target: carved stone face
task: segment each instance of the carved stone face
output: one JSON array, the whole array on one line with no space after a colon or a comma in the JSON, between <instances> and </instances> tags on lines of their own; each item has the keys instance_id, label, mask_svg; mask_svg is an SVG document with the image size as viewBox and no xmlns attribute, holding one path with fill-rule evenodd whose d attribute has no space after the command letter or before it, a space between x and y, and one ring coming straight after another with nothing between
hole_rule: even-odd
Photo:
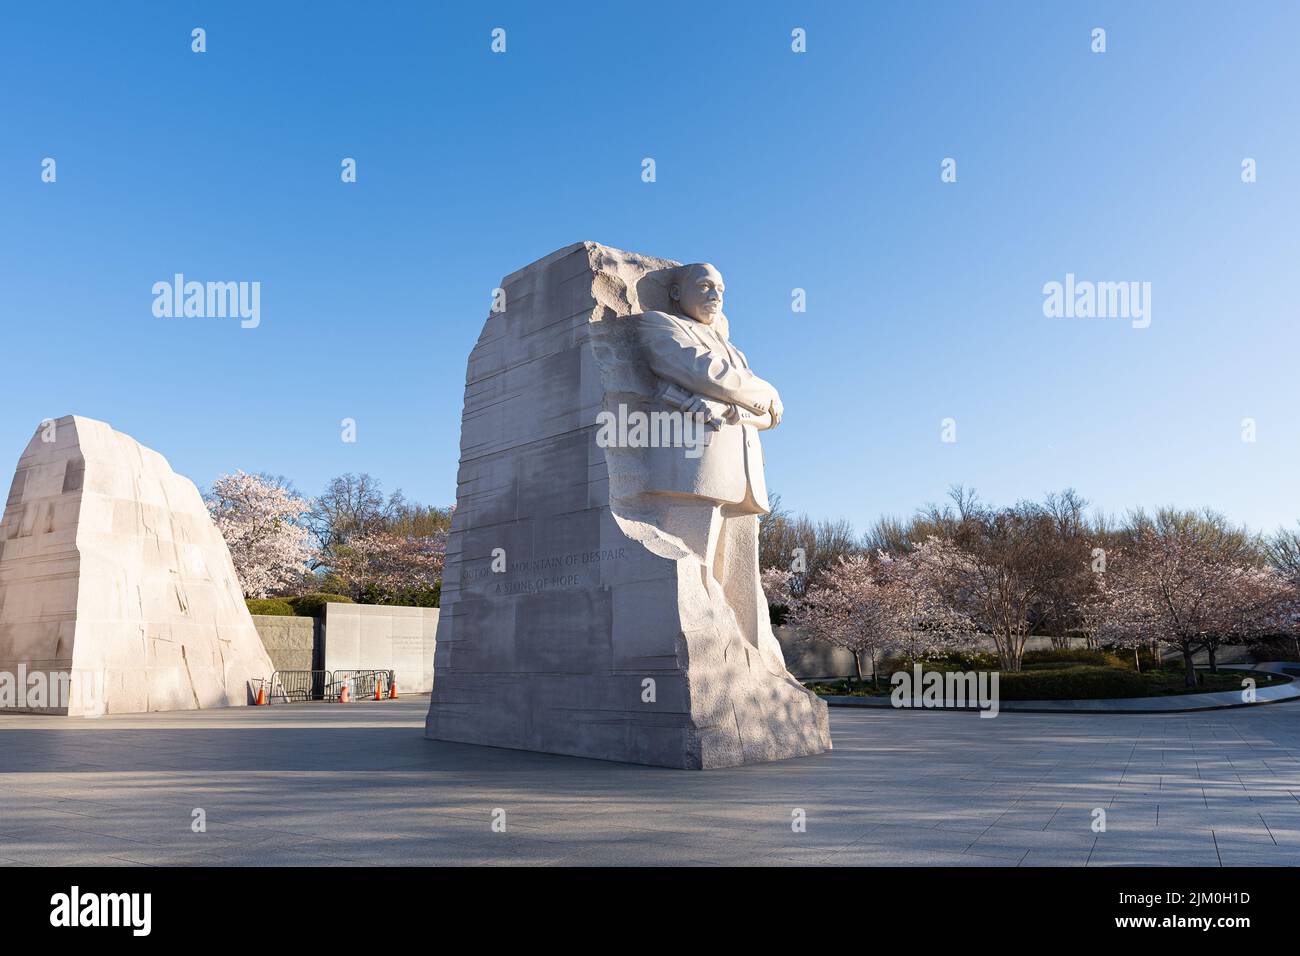
<instances>
[{"instance_id":1,"label":"carved stone face","mask_svg":"<svg viewBox=\"0 0 1300 956\"><path fill-rule=\"evenodd\" d=\"M685 267L681 277L670 289L670 296L683 314L704 324L711 324L722 311L725 286L721 274L709 263L697 263Z\"/></svg>"}]
</instances>

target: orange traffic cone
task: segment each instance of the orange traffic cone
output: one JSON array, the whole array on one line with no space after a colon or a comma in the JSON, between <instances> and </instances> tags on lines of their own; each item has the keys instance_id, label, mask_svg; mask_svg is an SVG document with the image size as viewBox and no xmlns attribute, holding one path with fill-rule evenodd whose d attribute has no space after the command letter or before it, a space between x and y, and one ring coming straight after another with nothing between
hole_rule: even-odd
<instances>
[{"instance_id":1,"label":"orange traffic cone","mask_svg":"<svg viewBox=\"0 0 1300 956\"><path fill-rule=\"evenodd\" d=\"M390 681L388 699L398 699L398 695L394 676Z\"/></svg>"},{"instance_id":2,"label":"orange traffic cone","mask_svg":"<svg viewBox=\"0 0 1300 956\"><path fill-rule=\"evenodd\" d=\"M259 706L268 704L267 703L264 684L260 684L256 700L255 705Z\"/></svg>"},{"instance_id":3,"label":"orange traffic cone","mask_svg":"<svg viewBox=\"0 0 1300 956\"><path fill-rule=\"evenodd\" d=\"M347 703L351 702L351 699L348 682L344 682L338 700L339 703Z\"/></svg>"},{"instance_id":4,"label":"orange traffic cone","mask_svg":"<svg viewBox=\"0 0 1300 956\"><path fill-rule=\"evenodd\" d=\"M375 682L375 687L374 700L378 701L383 699L381 692L382 682L378 677Z\"/></svg>"}]
</instances>

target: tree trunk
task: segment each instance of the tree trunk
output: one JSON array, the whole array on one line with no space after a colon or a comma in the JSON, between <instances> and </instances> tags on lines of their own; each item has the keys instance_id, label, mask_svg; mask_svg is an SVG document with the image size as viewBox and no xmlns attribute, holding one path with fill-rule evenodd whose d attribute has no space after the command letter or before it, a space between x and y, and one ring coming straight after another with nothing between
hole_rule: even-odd
<instances>
[{"instance_id":1,"label":"tree trunk","mask_svg":"<svg viewBox=\"0 0 1300 956\"><path fill-rule=\"evenodd\" d=\"M1018 654L1014 636L1008 632L1004 632L999 640L995 634L995 639L1002 669L1008 672L1016 672L1020 670L1020 654Z\"/></svg>"},{"instance_id":2,"label":"tree trunk","mask_svg":"<svg viewBox=\"0 0 1300 956\"><path fill-rule=\"evenodd\" d=\"M855 650L853 652L856 674L856 678L859 684L863 681L863 677L861 655L860 651Z\"/></svg>"},{"instance_id":3,"label":"tree trunk","mask_svg":"<svg viewBox=\"0 0 1300 956\"><path fill-rule=\"evenodd\" d=\"M1212 674L1217 674L1216 647L1212 645L1207 648L1209 668Z\"/></svg>"},{"instance_id":4,"label":"tree trunk","mask_svg":"<svg viewBox=\"0 0 1300 956\"><path fill-rule=\"evenodd\" d=\"M874 647L871 653L873 682L873 688L879 690L877 653Z\"/></svg>"},{"instance_id":5,"label":"tree trunk","mask_svg":"<svg viewBox=\"0 0 1300 956\"><path fill-rule=\"evenodd\" d=\"M1182 650L1185 667L1185 688L1194 689L1197 685L1195 669L1193 659L1193 654L1189 645L1183 645Z\"/></svg>"},{"instance_id":6,"label":"tree trunk","mask_svg":"<svg viewBox=\"0 0 1300 956\"><path fill-rule=\"evenodd\" d=\"M1135 645L1134 649L1135 667L1136 671L1140 674L1141 673L1139 649Z\"/></svg>"},{"instance_id":7,"label":"tree trunk","mask_svg":"<svg viewBox=\"0 0 1300 956\"><path fill-rule=\"evenodd\" d=\"M1010 669L1012 673L1020 672L1022 668L1024 648L1024 640L1012 638L1009 642L1009 646L1011 658L1010 663Z\"/></svg>"}]
</instances>

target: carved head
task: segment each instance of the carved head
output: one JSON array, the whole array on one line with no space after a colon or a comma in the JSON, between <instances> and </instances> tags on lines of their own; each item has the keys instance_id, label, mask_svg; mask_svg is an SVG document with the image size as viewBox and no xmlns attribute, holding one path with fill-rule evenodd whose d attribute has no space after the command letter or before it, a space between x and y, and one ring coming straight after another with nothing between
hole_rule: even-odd
<instances>
[{"instance_id":1,"label":"carved head","mask_svg":"<svg viewBox=\"0 0 1300 956\"><path fill-rule=\"evenodd\" d=\"M681 313L704 324L712 324L715 319L722 314L724 285L721 275L713 265L706 263L696 263L681 266L670 287L669 294L672 301Z\"/></svg>"}]
</instances>

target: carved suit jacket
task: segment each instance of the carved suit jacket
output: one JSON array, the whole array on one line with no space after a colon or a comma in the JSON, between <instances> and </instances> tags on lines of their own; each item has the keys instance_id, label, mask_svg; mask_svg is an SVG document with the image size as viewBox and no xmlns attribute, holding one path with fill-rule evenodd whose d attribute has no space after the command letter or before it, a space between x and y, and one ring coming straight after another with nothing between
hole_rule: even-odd
<instances>
[{"instance_id":1,"label":"carved suit jacket","mask_svg":"<svg viewBox=\"0 0 1300 956\"><path fill-rule=\"evenodd\" d=\"M688 457L683 448L662 447L645 449L650 471L646 491L702 497L718 503L741 505L751 513L767 513L769 507L764 476L763 455L757 429L743 420L769 399L771 386L751 372L746 358L721 331L710 337L695 320L652 310L637 317L637 335L645 362L656 377L709 400L710 407L719 418L731 404L741 410L741 422L724 424L718 431L707 430L711 437L697 457Z\"/></svg>"}]
</instances>

